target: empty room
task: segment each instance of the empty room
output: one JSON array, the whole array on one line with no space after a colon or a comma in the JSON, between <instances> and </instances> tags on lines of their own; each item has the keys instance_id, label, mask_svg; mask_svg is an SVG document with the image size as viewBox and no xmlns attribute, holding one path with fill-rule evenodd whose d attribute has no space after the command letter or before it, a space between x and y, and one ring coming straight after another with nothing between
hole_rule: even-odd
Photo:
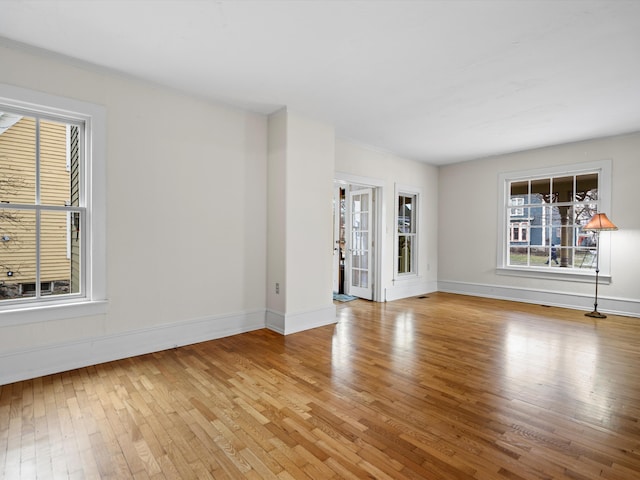
<instances>
[{"instance_id":1,"label":"empty room","mask_svg":"<svg viewBox=\"0 0 640 480\"><path fill-rule=\"evenodd\" d=\"M640 1L426 0L122 0L2 0L0 10L0 479L423 479L629 480L640 478L640 217L635 194L640 176Z\"/></svg>"}]
</instances>

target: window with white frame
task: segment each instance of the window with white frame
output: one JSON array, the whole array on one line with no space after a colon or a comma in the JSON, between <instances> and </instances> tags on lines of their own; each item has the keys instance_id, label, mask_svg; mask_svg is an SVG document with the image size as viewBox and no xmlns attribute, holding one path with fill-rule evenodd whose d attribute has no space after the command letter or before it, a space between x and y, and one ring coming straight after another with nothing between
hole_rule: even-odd
<instances>
[{"instance_id":1,"label":"window with white frame","mask_svg":"<svg viewBox=\"0 0 640 480\"><path fill-rule=\"evenodd\" d=\"M396 196L397 203L396 214L396 267L395 271L398 276L417 274L417 259L418 233L417 224L418 194L410 192L399 192Z\"/></svg>"},{"instance_id":2,"label":"window with white frame","mask_svg":"<svg viewBox=\"0 0 640 480\"><path fill-rule=\"evenodd\" d=\"M512 222L510 225L510 240L512 243L519 242L527 242L528 238L529 222Z\"/></svg>"},{"instance_id":3,"label":"window with white frame","mask_svg":"<svg viewBox=\"0 0 640 480\"><path fill-rule=\"evenodd\" d=\"M583 231L583 227L595 213L608 209L610 202L610 162L603 161L500 175L502 194L500 201L500 238L498 268L504 273L509 270L523 272L540 272L561 275L590 274L597 266L596 257L595 238L592 233ZM608 268L608 247L601 240L600 269Z\"/></svg>"},{"instance_id":4,"label":"window with white frame","mask_svg":"<svg viewBox=\"0 0 640 480\"><path fill-rule=\"evenodd\" d=\"M524 208L522 208L522 205L524 205L524 198L522 197L515 197L510 199L510 204L515 207L520 207L518 208L511 208L510 213L512 217L521 216L525 215L524 214Z\"/></svg>"},{"instance_id":5,"label":"window with white frame","mask_svg":"<svg viewBox=\"0 0 640 480\"><path fill-rule=\"evenodd\" d=\"M98 313L105 307L95 308L106 298L104 235L105 231L104 168L105 115L103 107L0 84L0 324L20 319L20 312L27 312L31 320L38 321L69 316L71 307L78 315ZM55 311L45 308L55 306ZM38 307L36 314L32 307Z\"/></svg>"}]
</instances>

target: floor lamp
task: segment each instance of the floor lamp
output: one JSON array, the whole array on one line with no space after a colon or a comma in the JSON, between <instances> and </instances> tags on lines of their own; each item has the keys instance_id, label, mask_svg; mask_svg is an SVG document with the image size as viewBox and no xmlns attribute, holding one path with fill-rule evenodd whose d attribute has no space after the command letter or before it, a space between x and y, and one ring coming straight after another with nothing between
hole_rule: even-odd
<instances>
[{"instance_id":1,"label":"floor lamp","mask_svg":"<svg viewBox=\"0 0 640 480\"><path fill-rule=\"evenodd\" d=\"M601 231L609 231L618 230L618 227L612 223L604 213L597 213L591 218L587 224L583 226L583 231L592 231L596 233L596 271L595 294L594 311L585 314L585 316L596 318L605 318L607 316L597 311L598 301L598 288L599 266L599 250L600 244L599 237Z\"/></svg>"}]
</instances>

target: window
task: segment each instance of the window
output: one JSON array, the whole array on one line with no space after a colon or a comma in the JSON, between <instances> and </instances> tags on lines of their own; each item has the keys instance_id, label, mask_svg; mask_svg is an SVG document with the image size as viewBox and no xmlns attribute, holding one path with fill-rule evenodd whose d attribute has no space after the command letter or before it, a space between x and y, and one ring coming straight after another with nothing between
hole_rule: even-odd
<instances>
[{"instance_id":1,"label":"window","mask_svg":"<svg viewBox=\"0 0 640 480\"><path fill-rule=\"evenodd\" d=\"M417 223L418 193L400 191L396 196L397 203L396 214L396 223L397 227L396 236L396 276L413 275L417 274L417 248L418 244L417 235Z\"/></svg>"},{"instance_id":2,"label":"window","mask_svg":"<svg viewBox=\"0 0 640 480\"><path fill-rule=\"evenodd\" d=\"M500 273L529 271L560 276L565 275L591 275L596 265L595 237L589 232L584 232L582 228L596 212L608 210L610 194L610 162L603 161L513 174L502 174L500 180L504 190L500 202L500 237L498 269L503 269ZM609 262L605 260L609 251L601 239L600 269Z\"/></svg>"},{"instance_id":3,"label":"window","mask_svg":"<svg viewBox=\"0 0 640 480\"><path fill-rule=\"evenodd\" d=\"M520 206L524 205L524 198L522 197L515 197L510 199L510 204L513 206ZM511 208L510 213L512 217L517 216L523 216L524 214L524 208Z\"/></svg>"},{"instance_id":4,"label":"window","mask_svg":"<svg viewBox=\"0 0 640 480\"><path fill-rule=\"evenodd\" d=\"M82 218L86 217L86 208L81 201L81 188L79 171L84 163L80 142L84 135L84 122L70 123L66 120L4 109L0 114L0 122L8 115L11 125L0 136L0 235L7 240L0 242L0 302L9 302L28 297L30 302L38 300L45 293L40 286L55 284L58 288L45 292L52 295L81 295L84 291L84 278L81 260L84 250L84 239L79 228L73 239L70 232L68 219L72 214ZM68 152L67 131L70 131L75 147ZM70 158L70 167L67 171L67 158Z\"/></svg>"},{"instance_id":5,"label":"window","mask_svg":"<svg viewBox=\"0 0 640 480\"><path fill-rule=\"evenodd\" d=\"M103 312L105 295L104 202L104 139L105 116L102 107L0 84L0 324L19 322L27 318L20 313L28 312L29 320L34 321ZM43 308L56 306L55 310Z\"/></svg>"},{"instance_id":6,"label":"window","mask_svg":"<svg viewBox=\"0 0 640 480\"><path fill-rule=\"evenodd\" d=\"M512 222L510 225L510 239L512 243L519 242L527 242L528 236L529 222Z\"/></svg>"}]
</instances>

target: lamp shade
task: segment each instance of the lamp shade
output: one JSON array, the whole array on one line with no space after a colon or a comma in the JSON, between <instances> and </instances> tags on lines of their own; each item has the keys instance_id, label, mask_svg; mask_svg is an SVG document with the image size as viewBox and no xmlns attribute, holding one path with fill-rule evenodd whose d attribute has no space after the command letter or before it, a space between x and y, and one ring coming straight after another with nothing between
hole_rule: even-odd
<instances>
[{"instance_id":1,"label":"lamp shade","mask_svg":"<svg viewBox=\"0 0 640 480\"><path fill-rule=\"evenodd\" d=\"M602 213L597 213L591 218L587 224L583 226L583 230L588 231L609 231L618 230L618 227L611 222L608 218L606 214Z\"/></svg>"}]
</instances>

